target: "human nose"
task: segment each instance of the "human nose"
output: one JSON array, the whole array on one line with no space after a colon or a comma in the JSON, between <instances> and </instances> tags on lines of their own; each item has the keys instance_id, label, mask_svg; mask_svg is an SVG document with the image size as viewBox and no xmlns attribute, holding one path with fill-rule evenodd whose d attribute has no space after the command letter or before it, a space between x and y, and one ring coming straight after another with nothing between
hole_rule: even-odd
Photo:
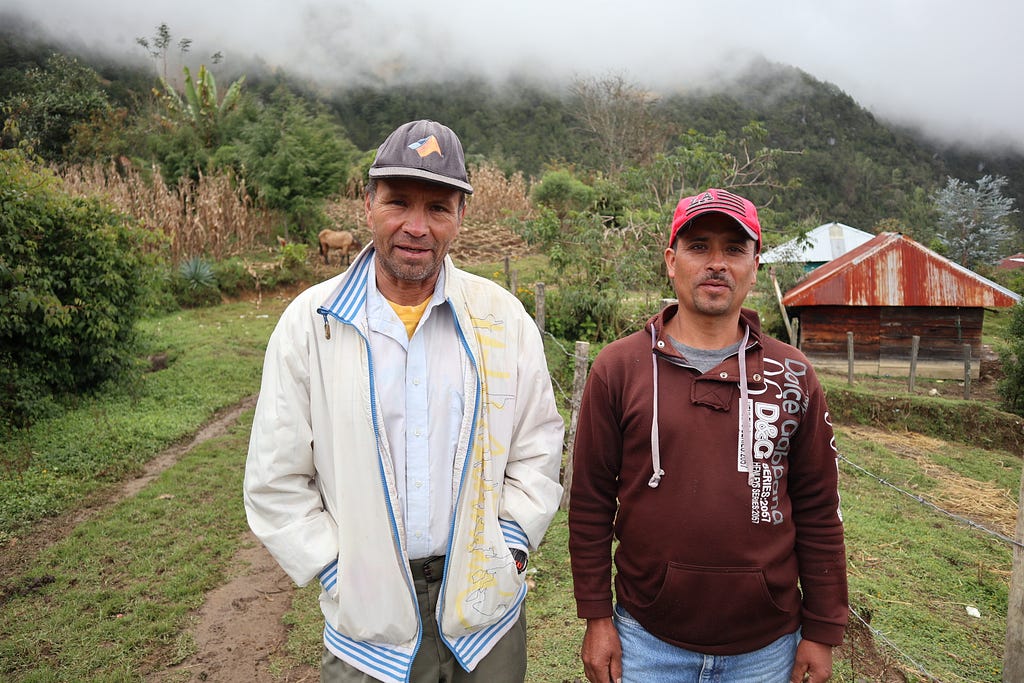
<instances>
[{"instance_id":1,"label":"human nose","mask_svg":"<svg viewBox=\"0 0 1024 683\"><path fill-rule=\"evenodd\" d=\"M726 265L725 250L720 248L710 248L707 253L707 258L705 266L708 270L717 271L722 271L726 269Z\"/></svg>"},{"instance_id":2,"label":"human nose","mask_svg":"<svg viewBox=\"0 0 1024 683\"><path fill-rule=\"evenodd\" d=\"M413 207L407 213L405 222L403 224L403 229L408 233L414 236L422 236L427 234L429 214L425 207Z\"/></svg>"}]
</instances>

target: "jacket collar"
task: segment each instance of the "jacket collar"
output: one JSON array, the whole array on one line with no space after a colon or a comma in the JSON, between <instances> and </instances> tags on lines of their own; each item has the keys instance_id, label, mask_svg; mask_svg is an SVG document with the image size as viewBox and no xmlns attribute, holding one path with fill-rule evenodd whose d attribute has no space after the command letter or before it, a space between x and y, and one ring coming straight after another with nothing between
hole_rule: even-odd
<instances>
[{"instance_id":1,"label":"jacket collar","mask_svg":"<svg viewBox=\"0 0 1024 683\"><path fill-rule=\"evenodd\" d=\"M330 315L346 323L353 323L365 309L368 283L374 275L374 250L371 242L363 249L349 268L339 276L338 284L317 310L322 315ZM449 299L452 286L452 274L455 269L450 257L446 255L443 264L444 273L439 279L443 289L441 300ZM435 290L434 298L438 299L438 294Z\"/></svg>"}]
</instances>

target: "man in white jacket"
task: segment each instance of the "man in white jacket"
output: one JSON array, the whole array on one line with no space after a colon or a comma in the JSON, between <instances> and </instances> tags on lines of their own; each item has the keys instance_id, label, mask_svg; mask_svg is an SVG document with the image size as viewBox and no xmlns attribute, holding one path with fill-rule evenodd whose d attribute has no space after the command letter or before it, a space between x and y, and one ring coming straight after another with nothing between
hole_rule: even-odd
<instances>
[{"instance_id":1,"label":"man in white jacket","mask_svg":"<svg viewBox=\"0 0 1024 683\"><path fill-rule=\"evenodd\" d=\"M461 227L469 185L461 142L447 126L424 120L401 125L381 144L369 173L364 208L373 239L345 272L300 294L285 310L269 342L245 471L244 500L250 527L297 585L319 579L325 624L322 681L418 683L449 681L521 682L525 675L525 571L529 552L538 546L557 508L564 422L557 411L538 328L517 299L495 283L457 269L446 254Z\"/></svg>"}]
</instances>

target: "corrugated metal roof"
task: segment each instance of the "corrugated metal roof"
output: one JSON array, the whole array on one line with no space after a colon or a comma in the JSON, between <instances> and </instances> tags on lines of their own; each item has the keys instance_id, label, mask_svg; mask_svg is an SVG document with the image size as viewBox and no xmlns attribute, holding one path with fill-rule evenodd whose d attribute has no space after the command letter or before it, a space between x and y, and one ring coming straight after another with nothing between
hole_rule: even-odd
<instances>
[{"instance_id":1,"label":"corrugated metal roof","mask_svg":"<svg viewBox=\"0 0 1024 683\"><path fill-rule=\"evenodd\" d=\"M1011 307L1022 298L1015 293L947 259L899 233L882 233L869 241L811 272L808 276L784 295L783 304L788 307L825 305L856 306L914 306Z\"/></svg>"},{"instance_id":2,"label":"corrugated metal roof","mask_svg":"<svg viewBox=\"0 0 1024 683\"><path fill-rule=\"evenodd\" d=\"M795 238L766 251L761 255L760 262L764 264L783 262L814 263L828 262L869 241L875 235L838 222L833 222L818 226L807 233L804 239Z\"/></svg>"}]
</instances>

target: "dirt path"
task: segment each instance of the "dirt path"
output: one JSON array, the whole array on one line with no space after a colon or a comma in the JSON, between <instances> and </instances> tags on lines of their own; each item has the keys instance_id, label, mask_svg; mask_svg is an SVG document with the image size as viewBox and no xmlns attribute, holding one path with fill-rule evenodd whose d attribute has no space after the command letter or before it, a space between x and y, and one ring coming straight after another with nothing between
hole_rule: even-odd
<instances>
[{"instance_id":1,"label":"dirt path","mask_svg":"<svg viewBox=\"0 0 1024 683\"><path fill-rule=\"evenodd\" d=\"M282 617L291 606L294 585L251 533L246 533L247 542L233 560L240 572L226 583L207 594L205 603L195 616L194 634L196 653L180 664L147 677L151 683L191 681L215 681L219 683L294 683L319 680L319 671L311 667L298 667L282 671L273 659L283 651L287 633Z\"/></svg>"},{"instance_id":2,"label":"dirt path","mask_svg":"<svg viewBox=\"0 0 1024 683\"><path fill-rule=\"evenodd\" d=\"M254 536L247 530L243 546L230 563L238 570L226 583L209 593L203 606L194 616L194 638L196 653L180 664L152 675L146 680L161 683L192 681L215 681L219 683L295 683L319 680L319 672L309 666L280 671L280 662L273 662L274 655L283 651L287 634L282 618L291 605L294 585ZM255 396L217 414L189 441L169 447L149 461L139 475L95 494L79 508L62 516L42 520L28 533L0 549L0 576L17 576L30 568L40 552L67 536L76 525L138 493L197 445L226 433L242 413L255 405Z\"/></svg>"}]
</instances>

